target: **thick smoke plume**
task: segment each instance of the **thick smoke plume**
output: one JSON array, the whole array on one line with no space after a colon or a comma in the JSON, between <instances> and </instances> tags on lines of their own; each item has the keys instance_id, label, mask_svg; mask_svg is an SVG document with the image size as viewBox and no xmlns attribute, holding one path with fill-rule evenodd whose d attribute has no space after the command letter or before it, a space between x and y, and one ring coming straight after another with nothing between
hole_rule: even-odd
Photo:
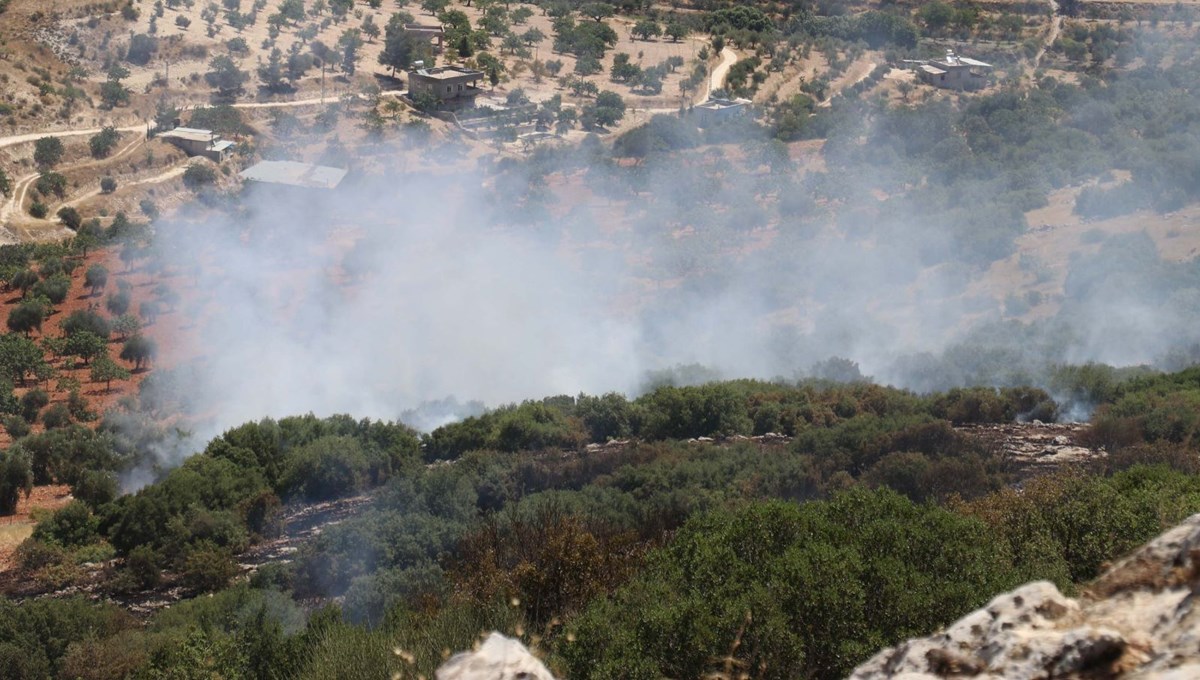
<instances>
[{"instance_id":1,"label":"thick smoke plume","mask_svg":"<svg viewBox=\"0 0 1200 680\"><path fill-rule=\"evenodd\" d=\"M1057 362L1186 363L1200 338L1195 263L1168 264L1144 234L1115 237L1095 252L1073 259L1056 315L1029 324L1011 320L1004 296L975 290L988 266L957 262L958 242L921 223L919 214L895 213L878 223L764 218L759 205L806 189L793 166L771 163L771 145L755 143L738 149L751 157L734 162L708 155L706 169L663 164L616 169L587 149L546 158L561 171L526 175L523 166L481 164L470 171L450 171L426 154L420 162L382 145L377 159L389 172L353 174L336 193L249 190L218 209L196 208L157 225L155 250L165 267L197 281L180 310L196 319L185 344L165 350L187 365L174 373L175 388L204 419L197 433L206 436L247 420L307 412L393 419L400 415L426 429L504 402L564 393L638 392L650 371L697 363L726 377L797 378L825 359L843 356L876 380L924 391L968 384L1045 383L1046 368ZM696 186L716 176L720 186Z\"/></svg>"}]
</instances>

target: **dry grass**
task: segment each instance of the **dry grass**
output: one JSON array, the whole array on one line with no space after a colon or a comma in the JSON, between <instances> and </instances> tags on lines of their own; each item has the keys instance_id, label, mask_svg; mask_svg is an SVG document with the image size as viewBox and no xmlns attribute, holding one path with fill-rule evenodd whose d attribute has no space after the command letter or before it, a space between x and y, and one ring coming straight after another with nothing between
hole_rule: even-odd
<instances>
[{"instance_id":1,"label":"dry grass","mask_svg":"<svg viewBox=\"0 0 1200 680\"><path fill-rule=\"evenodd\" d=\"M9 518L0 524L0 555L8 554L13 550L23 541L31 535L34 525L33 521L25 520L17 521Z\"/></svg>"}]
</instances>

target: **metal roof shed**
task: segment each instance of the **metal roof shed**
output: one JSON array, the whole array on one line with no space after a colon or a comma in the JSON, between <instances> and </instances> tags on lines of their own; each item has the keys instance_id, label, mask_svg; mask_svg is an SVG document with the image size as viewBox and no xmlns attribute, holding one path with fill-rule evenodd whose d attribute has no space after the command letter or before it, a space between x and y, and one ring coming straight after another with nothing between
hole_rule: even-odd
<instances>
[{"instance_id":1,"label":"metal roof shed","mask_svg":"<svg viewBox=\"0 0 1200 680\"><path fill-rule=\"evenodd\" d=\"M347 174L347 170L339 168L292 161L263 161L241 172L240 176L245 180L263 183L307 188L328 189L335 189Z\"/></svg>"}]
</instances>

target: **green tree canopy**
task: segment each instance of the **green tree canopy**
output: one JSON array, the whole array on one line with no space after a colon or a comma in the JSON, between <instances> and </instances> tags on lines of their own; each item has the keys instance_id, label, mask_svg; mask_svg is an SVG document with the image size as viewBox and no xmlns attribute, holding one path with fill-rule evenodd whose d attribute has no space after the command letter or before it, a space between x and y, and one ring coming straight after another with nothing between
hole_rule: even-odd
<instances>
[{"instance_id":1,"label":"green tree canopy","mask_svg":"<svg viewBox=\"0 0 1200 680\"><path fill-rule=\"evenodd\" d=\"M64 146L61 140L56 137L42 137L35 141L34 160L39 168L46 169L52 168L60 162L65 152Z\"/></svg>"},{"instance_id":2,"label":"green tree canopy","mask_svg":"<svg viewBox=\"0 0 1200 680\"><path fill-rule=\"evenodd\" d=\"M157 351L157 347L153 340L138 334L134 334L125 342L119 355L121 359L135 363L135 368L140 369L146 364L152 361L156 355Z\"/></svg>"},{"instance_id":3,"label":"green tree canopy","mask_svg":"<svg viewBox=\"0 0 1200 680\"><path fill-rule=\"evenodd\" d=\"M229 55L218 55L209 62L209 70L205 75L206 82L222 96L230 96L239 93L248 79L248 74L240 69Z\"/></svg>"},{"instance_id":4,"label":"green tree canopy","mask_svg":"<svg viewBox=\"0 0 1200 680\"><path fill-rule=\"evenodd\" d=\"M33 476L28 458L18 450L11 449L0 454L0 514L10 515L15 512L22 494L27 497L31 494L33 486Z\"/></svg>"}]
</instances>

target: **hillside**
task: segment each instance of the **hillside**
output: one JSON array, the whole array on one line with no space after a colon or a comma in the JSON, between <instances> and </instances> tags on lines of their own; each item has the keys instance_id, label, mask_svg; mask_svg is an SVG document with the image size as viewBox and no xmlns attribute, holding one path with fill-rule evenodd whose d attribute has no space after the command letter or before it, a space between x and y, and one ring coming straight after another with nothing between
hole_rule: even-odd
<instances>
[{"instance_id":1,"label":"hillside","mask_svg":"<svg viewBox=\"0 0 1200 680\"><path fill-rule=\"evenodd\" d=\"M1035 582L996 597L986 607L969 614L931 637L909 641L878 654L851 673L852 680L871 680L887 678L1002 677L1015 679L1049 677L1158 677L1187 678L1200 673L1194 642L1196 610L1191 604L1197 582L1200 534L1200 516L1193 516L1112 565L1076 599L1063 596L1051 583Z\"/></svg>"},{"instance_id":2,"label":"hillside","mask_svg":"<svg viewBox=\"0 0 1200 680\"><path fill-rule=\"evenodd\" d=\"M1200 492L1200 3L1088 0L780 0L617 0L117 0L110 2L0 0L0 359L0 678L51 680L365 680L457 677L473 669L591 680L866 678L901 676L1102 677L1187 671Z\"/></svg>"}]
</instances>

